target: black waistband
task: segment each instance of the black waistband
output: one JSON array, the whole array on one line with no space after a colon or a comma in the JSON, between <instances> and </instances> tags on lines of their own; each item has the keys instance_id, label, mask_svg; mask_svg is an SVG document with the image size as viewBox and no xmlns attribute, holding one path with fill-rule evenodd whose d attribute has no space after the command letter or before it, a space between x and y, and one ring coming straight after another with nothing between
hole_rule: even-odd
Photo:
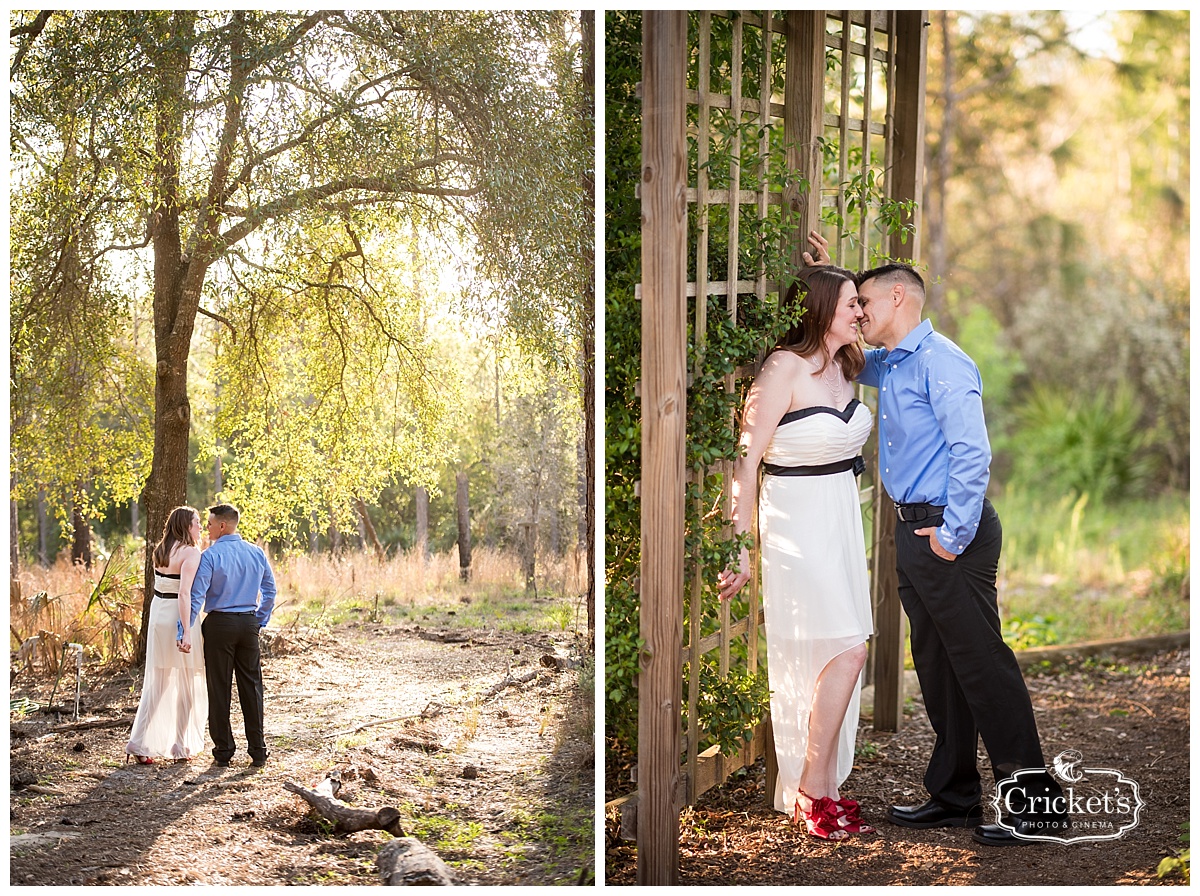
<instances>
[{"instance_id":1,"label":"black waistband","mask_svg":"<svg viewBox=\"0 0 1200 896\"><path fill-rule=\"evenodd\" d=\"M156 590L154 593L155 597L166 599L174 599L178 597L178 593L166 593L160 592Z\"/></svg>"},{"instance_id":2,"label":"black waistband","mask_svg":"<svg viewBox=\"0 0 1200 896\"><path fill-rule=\"evenodd\" d=\"M945 506L925 503L914 503L906 504L894 503L899 521L908 522L920 522L932 517L941 515L945 511Z\"/></svg>"},{"instance_id":3,"label":"black waistband","mask_svg":"<svg viewBox=\"0 0 1200 896\"><path fill-rule=\"evenodd\" d=\"M763 463L763 472L768 475L785 476L813 476L830 475L852 470L855 476L860 475L865 469L865 462L862 455L823 465L801 466L781 466L767 463Z\"/></svg>"}]
</instances>

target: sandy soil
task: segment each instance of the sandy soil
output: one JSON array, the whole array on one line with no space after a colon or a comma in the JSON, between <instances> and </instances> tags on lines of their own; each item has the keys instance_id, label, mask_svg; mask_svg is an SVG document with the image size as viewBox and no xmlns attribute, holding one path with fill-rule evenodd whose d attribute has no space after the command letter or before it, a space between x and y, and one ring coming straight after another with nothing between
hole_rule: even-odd
<instances>
[{"instance_id":1,"label":"sandy soil","mask_svg":"<svg viewBox=\"0 0 1200 896\"><path fill-rule=\"evenodd\" d=\"M578 690L578 643L562 635L427 631L415 627L348 623L331 629L278 635L264 666L269 764L262 770L249 769L239 714L232 720L240 751L229 768L216 768L208 754L190 763L121 764L139 689L131 673L89 676L80 719L110 726L72 729L72 718L37 712L11 722L10 883L16 885L160 884L379 884L375 856L390 836L377 830L342 835L309 815L307 803L282 788L285 780L312 787L336 769L346 781L339 798L355 807L395 806L407 834L418 838L447 862L462 884L571 884L593 873L593 738L580 716L591 719L591 694L583 707ZM46 702L52 682L18 682L9 696ZM550 669L542 660L556 655L567 669ZM358 725L405 717L353 731ZM497 685L537 673L527 682Z\"/></svg>"},{"instance_id":2,"label":"sandy soil","mask_svg":"<svg viewBox=\"0 0 1200 896\"><path fill-rule=\"evenodd\" d=\"M1090 767L1118 769L1137 782L1146 806L1137 825L1118 840L1066 844L1038 843L1002 848L976 845L966 829L909 830L888 824L882 816L887 806L920 804L926 797L921 781L934 737L918 697L904 727L895 734L873 732L868 722L860 725L856 766L843 792L861 801L865 818L880 828L877 834L856 836L836 844L809 838L768 807L762 762L701 797L681 818L680 882L686 884L823 885L1140 885L1160 883L1155 871L1161 859L1182 849L1181 826L1189 819L1189 652L1183 649L1119 666L1077 662L1057 671L1026 674L1047 760L1070 748L1080 751ZM619 824L614 816L606 824L606 884L636 883L636 848L618 837ZM990 784L986 755L980 752L980 766ZM1182 883L1178 873L1160 882Z\"/></svg>"}]
</instances>

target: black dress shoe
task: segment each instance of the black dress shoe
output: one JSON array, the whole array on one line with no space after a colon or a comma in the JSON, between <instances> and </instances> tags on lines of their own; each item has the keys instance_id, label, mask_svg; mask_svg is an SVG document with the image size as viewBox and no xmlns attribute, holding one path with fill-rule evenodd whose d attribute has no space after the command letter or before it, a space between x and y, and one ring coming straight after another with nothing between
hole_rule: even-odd
<instances>
[{"instance_id":1,"label":"black dress shoe","mask_svg":"<svg viewBox=\"0 0 1200 896\"><path fill-rule=\"evenodd\" d=\"M948 808L932 799L921 805L913 807L892 806L884 813L887 820L899 826L917 829L926 829L940 827L972 827L979 824L982 819L982 807L978 805L966 810Z\"/></svg>"},{"instance_id":2,"label":"black dress shoe","mask_svg":"<svg viewBox=\"0 0 1200 896\"><path fill-rule=\"evenodd\" d=\"M270 754L269 753L259 758L253 758L250 765L255 768L263 768L266 764Z\"/></svg>"},{"instance_id":3,"label":"black dress shoe","mask_svg":"<svg viewBox=\"0 0 1200 896\"><path fill-rule=\"evenodd\" d=\"M1055 835L1063 833L1070 828L1070 816L1061 816L1041 816L1029 818L1015 817L1005 817L1004 821L1007 826L996 824L987 824L976 827L971 838L978 843L994 846L1020 845L1040 841L1028 839L1034 835ZM1027 835L1022 837L1017 834Z\"/></svg>"}]
</instances>

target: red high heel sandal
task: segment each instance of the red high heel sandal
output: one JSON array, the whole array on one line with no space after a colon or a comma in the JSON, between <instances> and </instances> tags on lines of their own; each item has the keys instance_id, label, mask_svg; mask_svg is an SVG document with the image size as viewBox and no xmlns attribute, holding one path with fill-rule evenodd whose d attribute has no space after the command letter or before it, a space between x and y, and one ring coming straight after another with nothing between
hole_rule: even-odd
<instances>
[{"instance_id":1,"label":"red high heel sandal","mask_svg":"<svg viewBox=\"0 0 1200 896\"><path fill-rule=\"evenodd\" d=\"M851 833L876 833L876 828L865 822L861 815L858 802L852 799L845 798L835 801L837 813L837 821L840 828Z\"/></svg>"},{"instance_id":2,"label":"red high heel sandal","mask_svg":"<svg viewBox=\"0 0 1200 896\"><path fill-rule=\"evenodd\" d=\"M839 826L839 812L837 803L827 796L814 800L806 794L803 795L810 800L810 807L806 812L802 809L798 797L796 803L792 822L798 825L802 815L807 833L814 838L832 841L840 841L849 837L849 832Z\"/></svg>"}]
</instances>

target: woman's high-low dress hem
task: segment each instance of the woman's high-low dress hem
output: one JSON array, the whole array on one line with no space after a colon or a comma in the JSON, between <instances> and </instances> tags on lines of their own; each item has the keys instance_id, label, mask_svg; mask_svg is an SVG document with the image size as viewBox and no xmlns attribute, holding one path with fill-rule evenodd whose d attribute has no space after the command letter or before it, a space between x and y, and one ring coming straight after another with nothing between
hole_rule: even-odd
<instances>
[{"instance_id":1,"label":"woman's high-low dress hem","mask_svg":"<svg viewBox=\"0 0 1200 896\"><path fill-rule=\"evenodd\" d=\"M758 508L772 725L779 772L774 800L775 809L790 814L796 802L805 762L810 709L818 677L832 658L865 642L873 632L864 536L856 478L851 470L827 475L763 475ZM764 456L764 462L781 467L818 466L856 457L871 431L872 415L866 406L854 399L846 409L810 408L788 413L781 421ZM855 687L838 738L836 773L840 785L852 770L860 703L861 678Z\"/></svg>"}]
</instances>

